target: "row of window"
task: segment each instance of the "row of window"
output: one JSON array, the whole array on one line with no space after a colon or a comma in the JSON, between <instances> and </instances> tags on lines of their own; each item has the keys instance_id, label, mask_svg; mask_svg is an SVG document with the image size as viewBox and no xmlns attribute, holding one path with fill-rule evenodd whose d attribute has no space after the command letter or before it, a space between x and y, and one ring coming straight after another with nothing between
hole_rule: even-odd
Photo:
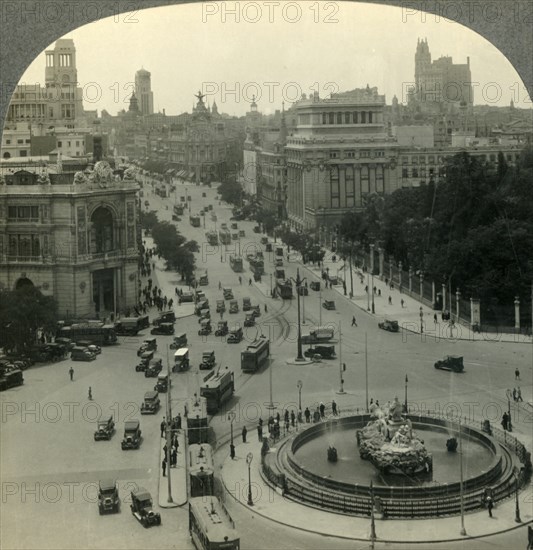
<instances>
[{"instance_id":1,"label":"row of window","mask_svg":"<svg viewBox=\"0 0 533 550\"><path fill-rule=\"evenodd\" d=\"M12 221L22 220L20 221L39 220L39 206L8 206L8 220Z\"/></svg>"},{"instance_id":2,"label":"row of window","mask_svg":"<svg viewBox=\"0 0 533 550\"><path fill-rule=\"evenodd\" d=\"M421 155L413 155L409 156L401 156L401 162L403 165L412 164L434 164L437 162L445 162L449 156ZM498 157L497 153L492 153L490 154L475 154L475 158L486 161L496 162ZM504 156L507 161L511 162L518 159L520 155L519 153L506 153Z\"/></svg>"},{"instance_id":3,"label":"row of window","mask_svg":"<svg viewBox=\"0 0 533 550\"><path fill-rule=\"evenodd\" d=\"M41 236L37 234L10 234L8 237L8 254L11 256L38 257L43 253L47 253L44 249L41 253Z\"/></svg>"},{"instance_id":4,"label":"row of window","mask_svg":"<svg viewBox=\"0 0 533 550\"><path fill-rule=\"evenodd\" d=\"M358 151L330 151L329 156L330 159L351 158L372 158L377 157L381 158L385 157L385 151L379 150L360 150Z\"/></svg>"},{"instance_id":5,"label":"row of window","mask_svg":"<svg viewBox=\"0 0 533 550\"><path fill-rule=\"evenodd\" d=\"M370 111L356 111L350 112L335 112L322 113L322 124L326 125L341 124L364 124L377 122L377 113ZM307 124L302 119L301 124ZM302 117L306 115L302 115Z\"/></svg>"},{"instance_id":6,"label":"row of window","mask_svg":"<svg viewBox=\"0 0 533 550\"><path fill-rule=\"evenodd\" d=\"M28 139L17 139L17 144L25 144L23 143L30 144L32 140ZM12 140L10 139L6 139L5 141L5 145L10 145L12 142Z\"/></svg>"},{"instance_id":7,"label":"row of window","mask_svg":"<svg viewBox=\"0 0 533 550\"><path fill-rule=\"evenodd\" d=\"M342 206L349 207L355 206L356 187L357 183L355 179L355 170L353 166L348 165L343 172L344 178L341 174L338 167L333 167L330 176L330 199L332 208L339 208L341 205L341 183L344 183L344 200ZM371 185L369 167L365 165L360 168L360 180L358 186L361 195L369 194ZM384 193L384 167L379 165L375 167L375 174L373 184L376 193Z\"/></svg>"}]
</instances>

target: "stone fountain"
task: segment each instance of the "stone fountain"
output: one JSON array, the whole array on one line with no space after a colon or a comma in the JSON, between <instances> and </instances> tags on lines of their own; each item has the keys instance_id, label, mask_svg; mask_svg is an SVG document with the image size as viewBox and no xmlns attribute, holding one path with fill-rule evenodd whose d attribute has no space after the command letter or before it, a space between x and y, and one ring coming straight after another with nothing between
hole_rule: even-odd
<instances>
[{"instance_id":1,"label":"stone fountain","mask_svg":"<svg viewBox=\"0 0 533 550\"><path fill-rule=\"evenodd\" d=\"M356 431L357 441L361 458L368 460L381 472L385 474L395 474L410 475L422 473L428 473L432 471L432 455L428 453L422 440L418 438L412 428L411 421L402 416L402 407L396 396L392 404L388 404L382 409L374 405L371 409L372 418L364 428Z\"/></svg>"}]
</instances>

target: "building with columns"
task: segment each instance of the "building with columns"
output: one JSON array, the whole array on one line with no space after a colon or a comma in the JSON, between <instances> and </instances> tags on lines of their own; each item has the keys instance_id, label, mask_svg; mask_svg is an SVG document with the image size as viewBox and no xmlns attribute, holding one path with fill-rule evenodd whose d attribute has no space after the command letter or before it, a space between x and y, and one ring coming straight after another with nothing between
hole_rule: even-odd
<instances>
[{"instance_id":1,"label":"building with columns","mask_svg":"<svg viewBox=\"0 0 533 550\"><path fill-rule=\"evenodd\" d=\"M137 185L133 173L126 171L123 181L116 178L107 162L98 162L91 173L76 172L72 184L52 183L45 168L35 177L24 177L24 170L10 178L0 177L0 287L10 289L31 283L46 295L54 296L58 303L59 312L62 316L94 318L98 312L101 318L132 307L137 301L139 287L138 270L139 254Z\"/></svg>"},{"instance_id":2,"label":"building with columns","mask_svg":"<svg viewBox=\"0 0 533 550\"><path fill-rule=\"evenodd\" d=\"M367 87L337 94L321 100L316 92L308 98L304 96L293 107L297 115L297 127L287 139L286 151L287 173L287 212L290 225L297 229L318 231L321 227L330 228L338 224L345 213L363 207L367 196L374 194L388 194L398 188L397 168L398 158L398 143L386 130L383 116L385 97L374 88Z\"/></svg>"}]
</instances>

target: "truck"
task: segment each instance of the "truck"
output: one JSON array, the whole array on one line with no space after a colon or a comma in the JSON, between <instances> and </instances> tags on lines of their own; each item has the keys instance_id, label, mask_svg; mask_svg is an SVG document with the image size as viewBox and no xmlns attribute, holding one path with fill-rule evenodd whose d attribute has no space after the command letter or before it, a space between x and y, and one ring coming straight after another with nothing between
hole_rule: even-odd
<instances>
[{"instance_id":1,"label":"truck","mask_svg":"<svg viewBox=\"0 0 533 550\"><path fill-rule=\"evenodd\" d=\"M200 227L201 223L201 219L199 215L191 215L189 219L191 226L196 227Z\"/></svg>"},{"instance_id":2,"label":"truck","mask_svg":"<svg viewBox=\"0 0 533 550\"><path fill-rule=\"evenodd\" d=\"M214 231L209 231L207 232L206 233L206 238L208 242L209 245L213 246L217 246L218 244L218 236L216 232Z\"/></svg>"},{"instance_id":3,"label":"truck","mask_svg":"<svg viewBox=\"0 0 533 550\"><path fill-rule=\"evenodd\" d=\"M322 327L317 327L313 329L308 333L304 333L301 338L302 344L315 344L324 343L329 341L333 339L335 331L333 327L324 326Z\"/></svg>"},{"instance_id":4,"label":"truck","mask_svg":"<svg viewBox=\"0 0 533 550\"><path fill-rule=\"evenodd\" d=\"M220 229L219 232L219 239L221 244L231 244L232 240L230 231L227 229Z\"/></svg>"}]
</instances>

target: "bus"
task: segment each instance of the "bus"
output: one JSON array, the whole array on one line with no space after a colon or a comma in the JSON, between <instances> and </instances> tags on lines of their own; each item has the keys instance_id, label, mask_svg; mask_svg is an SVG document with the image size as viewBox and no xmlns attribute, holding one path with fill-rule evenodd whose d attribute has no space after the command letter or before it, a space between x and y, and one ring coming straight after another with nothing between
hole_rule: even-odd
<instances>
[{"instance_id":1,"label":"bus","mask_svg":"<svg viewBox=\"0 0 533 550\"><path fill-rule=\"evenodd\" d=\"M200 389L200 395L206 399L207 414L215 414L224 402L230 399L234 392L234 373L227 368L224 371L220 372L220 368L211 372L203 379L203 383Z\"/></svg>"},{"instance_id":2,"label":"bus","mask_svg":"<svg viewBox=\"0 0 533 550\"><path fill-rule=\"evenodd\" d=\"M216 550L220 549L229 550L239 550L240 546L240 540L233 521L226 509L216 496L210 496L208 497L194 497L189 499L189 530L192 541L197 550Z\"/></svg>"},{"instance_id":3,"label":"bus","mask_svg":"<svg viewBox=\"0 0 533 550\"><path fill-rule=\"evenodd\" d=\"M209 245L213 246L217 246L218 244L218 236L216 232L214 231L209 231L207 232L206 233L206 238L208 242Z\"/></svg>"},{"instance_id":4,"label":"bus","mask_svg":"<svg viewBox=\"0 0 533 550\"><path fill-rule=\"evenodd\" d=\"M208 439L208 427L207 406L207 402L206 398L195 395L194 399L190 399L186 402L187 434L188 445L203 443L207 443Z\"/></svg>"},{"instance_id":5,"label":"bus","mask_svg":"<svg viewBox=\"0 0 533 550\"><path fill-rule=\"evenodd\" d=\"M97 324L93 323L74 324L72 325L62 327L59 331L59 337L68 338L75 342L82 340L86 340L98 345L111 345L117 343L117 338L114 325L105 325L101 322Z\"/></svg>"},{"instance_id":6,"label":"bus","mask_svg":"<svg viewBox=\"0 0 533 550\"><path fill-rule=\"evenodd\" d=\"M227 229L220 229L219 231L219 235L220 243L223 244L231 244L232 240L230 231Z\"/></svg>"},{"instance_id":7,"label":"bus","mask_svg":"<svg viewBox=\"0 0 533 550\"><path fill-rule=\"evenodd\" d=\"M264 273L264 262L262 259L254 258L250 258L249 261L250 270L255 274L258 275L263 275Z\"/></svg>"},{"instance_id":8,"label":"bus","mask_svg":"<svg viewBox=\"0 0 533 550\"><path fill-rule=\"evenodd\" d=\"M283 299L292 299L293 293L292 284L290 280L277 279L276 282L275 293Z\"/></svg>"},{"instance_id":9,"label":"bus","mask_svg":"<svg viewBox=\"0 0 533 550\"><path fill-rule=\"evenodd\" d=\"M214 465L212 449L210 445L205 444L193 444L188 446L188 464L187 464L189 479L190 497L203 497L214 494Z\"/></svg>"},{"instance_id":10,"label":"bus","mask_svg":"<svg viewBox=\"0 0 533 550\"><path fill-rule=\"evenodd\" d=\"M270 340L264 336L262 336L249 345L246 349L241 352L241 368L243 372L255 372L265 364L270 354Z\"/></svg>"},{"instance_id":11,"label":"bus","mask_svg":"<svg viewBox=\"0 0 533 550\"><path fill-rule=\"evenodd\" d=\"M233 271L238 273L243 272L243 261L241 257L237 257L232 255L231 257L230 255L230 266Z\"/></svg>"},{"instance_id":12,"label":"bus","mask_svg":"<svg viewBox=\"0 0 533 550\"><path fill-rule=\"evenodd\" d=\"M129 317L123 318L115 322L115 333L118 335L127 335L134 336L138 334L138 332L150 326L149 318L146 314L145 316L135 317Z\"/></svg>"},{"instance_id":13,"label":"bus","mask_svg":"<svg viewBox=\"0 0 533 550\"><path fill-rule=\"evenodd\" d=\"M200 227L201 223L201 220L199 215L191 215L189 219L190 221L191 226L196 227Z\"/></svg>"}]
</instances>

